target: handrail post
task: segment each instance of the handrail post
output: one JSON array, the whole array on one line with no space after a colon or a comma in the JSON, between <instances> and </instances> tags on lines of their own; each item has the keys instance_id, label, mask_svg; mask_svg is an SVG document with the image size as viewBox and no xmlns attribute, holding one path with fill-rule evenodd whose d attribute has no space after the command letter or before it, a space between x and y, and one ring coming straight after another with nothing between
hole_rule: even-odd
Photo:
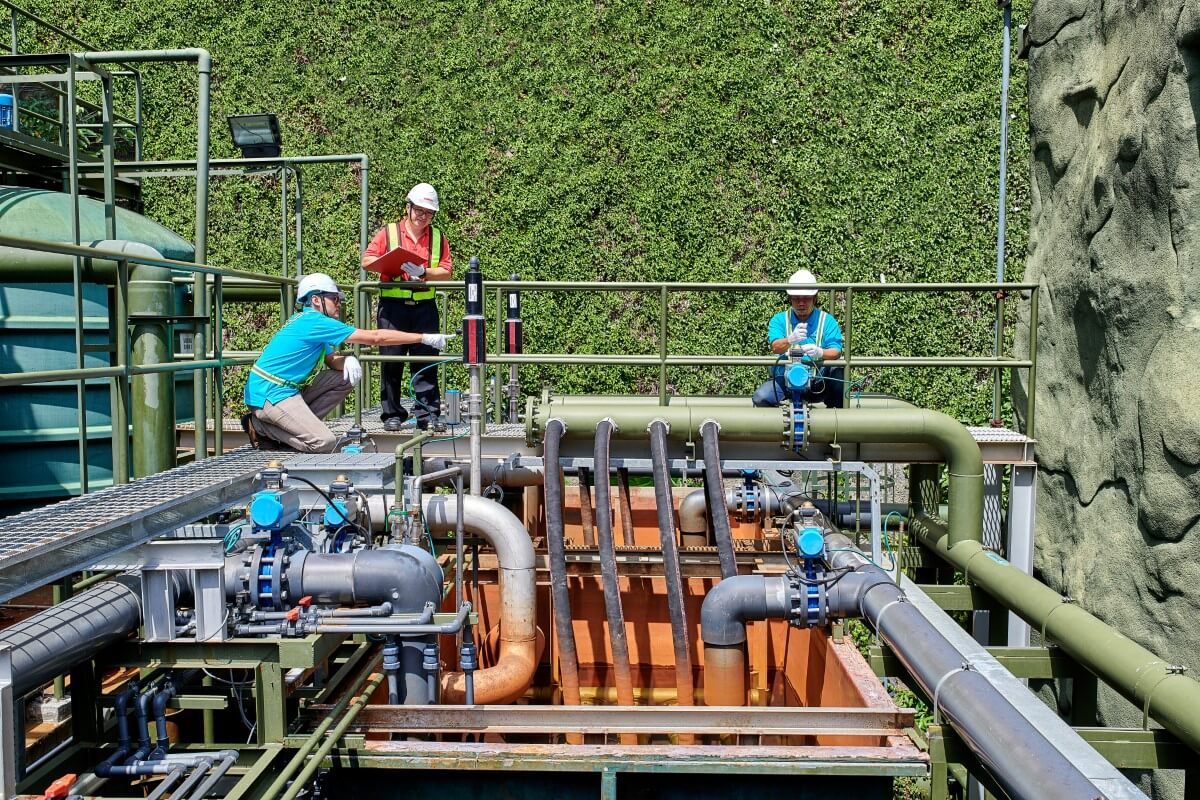
<instances>
[{"instance_id":1,"label":"handrail post","mask_svg":"<svg viewBox=\"0 0 1200 800\"><path fill-rule=\"evenodd\" d=\"M851 372L852 368L852 362L851 350L853 334L853 287L847 287L845 295L845 320L844 351L842 355L845 361L842 390L843 394L843 405L848 407L851 393L850 389L852 378ZM823 346L818 341L817 346Z\"/></svg>"},{"instance_id":2,"label":"handrail post","mask_svg":"<svg viewBox=\"0 0 1200 800\"><path fill-rule=\"evenodd\" d=\"M113 387L111 399L113 483L117 485L127 483L129 479L129 426L128 413L131 388L131 377L128 371L129 363L129 261L120 259L117 263L118 274L114 294L115 327L114 331L115 365L122 369L122 375L112 377Z\"/></svg>"},{"instance_id":3,"label":"handrail post","mask_svg":"<svg viewBox=\"0 0 1200 800\"><path fill-rule=\"evenodd\" d=\"M214 360L219 364L213 369L214 379L214 453L218 456L223 454L223 425L224 421L223 378L223 300L222 296L223 284L223 277L219 274L215 274L213 283L214 303L214 336L213 340Z\"/></svg>"},{"instance_id":4,"label":"handrail post","mask_svg":"<svg viewBox=\"0 0 1200 800\"><path fill-rule=\"evenodd\" d=\"M1035 417L1037 357L1038 321L1038 303L1040 288L1033 288L1031 292L1029 342L1029 360L1032 364L1028 369L1028 383L1026 403L1026 437L1030 439L1035 438Z\"/></svg>"},{"instance_id":5,"label":"handrail post","mask_svg":"<svg viewBox=\"0 0 1200 800\"><path fill-rule=\"evenodd\" d=\"M71 223L73 244L80 245L79 191L77 137L75 110L76 99L75 58L69 54L67 61L67 73L68 184L72 202ZM79 459L80 495L85 494L89 491L87 441L86 398L86 377L80 377L76 383L77 411L77 436ZM82 370L85 366L83 314L82 307L82 282L81 277L82 259L76 255L73 259L72 283L75 312L75 334L76 368Z\"/></svg>"},{"instance_id":6,"label":"handrail post","mask_svg":"<svg viewBox=\"0 0 1200 800\"><path fill-rule=\"evenodd\" d=\"M505 310L504 297L502 288L495 288L496 324L495 329L496 355L504 355ZM493 418L494 424L502 424L504 420L504 405L502 401L502 365L493 361L491 368L493 372L493 401L494 407Z\"/></svg>"},{"instance_id":7,"label":"handrail post","mask_svg":"<svg viewBox=\"0 0 1200 800\"><path fill-rule=\"evenodd\" d=\"M667 365L666 361L667 353L668 321L668 300L669 292L666 284L661 284L659 295L659 368L659 406L667 405L666 385L667 381Z\"/></svg>"}]
</instances>

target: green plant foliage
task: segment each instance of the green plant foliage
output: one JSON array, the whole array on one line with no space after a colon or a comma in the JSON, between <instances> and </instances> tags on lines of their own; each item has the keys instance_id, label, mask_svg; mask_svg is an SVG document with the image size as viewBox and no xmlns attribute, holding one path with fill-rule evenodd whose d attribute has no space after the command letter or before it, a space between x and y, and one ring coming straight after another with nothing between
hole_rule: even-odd
<instances>
[{"instance_id":1,"label":"green plant foliage","mask_svg":"<svg viewBox=\"0 0 1200 800\"><path fill-rule=\"evenodd\" d=\"M478 255L488 279L516 273L528 280L778 282L803 265L827 281L989 281L995 278L1001 25L994 3L941 0L734 0L729 3L526 0L377 4L340 0L317 4L278 0L255 4L135 0L97 12L94 2L36 0L30 8L101 48L207 47L213 54L213 155L235 156L223 122L226 114L272 109L279 115L287 154L365 153L370 156L371 227L395 218L412 183L428 179L441 191L444 212L436 220L451 240L457 270ZM991 355L993 298L891 294L854 300L853 352L860 355ZM525 298L528 353L657 353L658 297L623 292L586 295L531 294ZM225 266L276 273L281 269L280 188L276 175L213 179L209 260ZM766 319L784 305L781 296L713 292L672 296L669 332L672 353L765 354ZM304 264L350 282L357 277L359 182L347 164L304 169ZM195 157L197 88L194 65L145 65L145 157L157 159ZM991 415L988 373L915 369L877 371L872 386L977 422ZM1012 102L1007 274L1019 278L1027 235L1024 63L1014 61ZM563 392L657 392L657 368L523 368L523 388L533 392L546 380ZM162 177L145 182L146 212L186 236L193 231L194 182ZM681 393L747 393L765 376L760 368L670 371L668 390ZM257 308L229 308L238 346L259 346L272 328ZM844 318L841 299L824 297L825 306Z\"/></svg>"}]
</instances>

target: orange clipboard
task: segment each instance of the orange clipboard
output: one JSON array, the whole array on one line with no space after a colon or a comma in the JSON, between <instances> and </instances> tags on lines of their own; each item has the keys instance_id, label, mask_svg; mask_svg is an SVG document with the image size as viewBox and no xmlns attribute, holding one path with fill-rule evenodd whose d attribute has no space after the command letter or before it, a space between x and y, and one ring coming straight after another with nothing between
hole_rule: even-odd
<instances>
[{"instance_id":1,"label":"orange clipboard","mask_svg":"<svg viewBox=\"0 0 1200 800\"><path fill-rule=\"evenodd\" d=\"M375 272L384 277L395 280L410 280L401 268L403 264L409 262L420 265L427 264L427 255L419 254L402 247L398 247L389 251L366 267L368 271Z\"/></svg>"}]
</instances>

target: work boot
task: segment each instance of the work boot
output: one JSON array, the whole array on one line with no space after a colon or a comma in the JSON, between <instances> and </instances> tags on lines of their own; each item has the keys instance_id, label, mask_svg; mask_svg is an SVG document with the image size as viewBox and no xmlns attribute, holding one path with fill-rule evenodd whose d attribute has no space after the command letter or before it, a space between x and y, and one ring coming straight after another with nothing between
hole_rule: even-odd
<instances>
[{"instance_id":1,"label":"work boot","mask_svg":"<svg viewBox=\"0 0 1200 800\"><path fill-rule=\"evenodd\" d=\"M400 431L403 425L406 420L398 416L393 416L384 421L384 429L388 432L396 432Z\"/></svg>"},{"instance_id":2,"label":"work boot","mask_svg":"<svg viewBox=\"0 0 1200 800\"><path fill-rule=\"evenodd\" d=\"M246 434L251 445L256 449L262 449L260 439L253 423L253 413L245 413L240 418L241 427Z\"/></svg>"}]
</instances>

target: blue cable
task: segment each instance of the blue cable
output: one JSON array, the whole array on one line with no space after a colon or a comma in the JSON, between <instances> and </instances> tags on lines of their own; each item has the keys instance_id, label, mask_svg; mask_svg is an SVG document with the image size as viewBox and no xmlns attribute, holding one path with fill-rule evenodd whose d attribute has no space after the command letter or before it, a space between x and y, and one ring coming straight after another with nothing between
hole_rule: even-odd
<instances>
[{"instance_id":1,"label":"blue cable","mask_svg":"<svg viewBox=\"0 0 1200 800\"><path fill-rule=\"evenodd\" d=\"M416 396L414 381L416 377L428 369L451 363L458 363L460 359L452 358L430 363L412 373L409 380L410 398L414 399L414 403L418 404L426 410L432 410L424 403L419 400Z\"/></svg>"}]
</instances>

